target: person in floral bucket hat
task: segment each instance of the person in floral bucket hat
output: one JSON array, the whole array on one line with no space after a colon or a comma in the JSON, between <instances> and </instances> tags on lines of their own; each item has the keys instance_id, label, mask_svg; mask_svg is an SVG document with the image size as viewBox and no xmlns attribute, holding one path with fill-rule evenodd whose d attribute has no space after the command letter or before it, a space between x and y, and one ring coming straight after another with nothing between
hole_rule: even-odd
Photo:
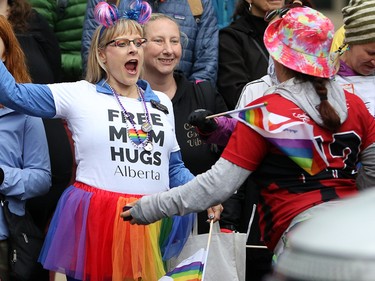
<instances>
[{"instance_id":1,"label":"person in floral bucket hat","mask_svg":"<svg viewBox=\"0 0 375 281\"><path fill-rule=\"evenodd\" d=\"M322 14L316 10L310 9L308 14L306 14L306 8L298 8L289 13L286 13L284 17L270 24L266 31L264 38L265 45L273 59L291 69L308 75L326 78L332 77L337 71L336 65L330 54L331 43L334 35L334 27L332 22Z\"/></svg>"},{"instance_id":2,"label":"person in floral bucket hat","mask_svg":"<svg viewBox=\"0 0 375 281\"><path fill-rule=\"evenodd\" d=\"M360 98L347 92L330 78L336 73L336 67L329 53L334 30L333 25L329 19L317 11L307 7L277 10L279 18L272 21L265 32L264 40L267 48L274 61L276 74L280 84L260 98L249 104L246 112L232 113L233 117L239 120L224 151L218 161L208 171L176 189L144 197L131 203L132 208L120 215L125 218L131 216L131 224L149 224L164 217L198 211L226 200L244 181L251 173L260 190L260 198L258 206L262 236L267 246L275 254L275 261L288 245L288 239L290 232L321 211L336 205L340 199L354 196L359 190L356 184L357 164L361 161L365 172L372 176L375 172L375 120L368 111ZM255 109L248 108L256 105Z\"/></svg>"}]
</instances>

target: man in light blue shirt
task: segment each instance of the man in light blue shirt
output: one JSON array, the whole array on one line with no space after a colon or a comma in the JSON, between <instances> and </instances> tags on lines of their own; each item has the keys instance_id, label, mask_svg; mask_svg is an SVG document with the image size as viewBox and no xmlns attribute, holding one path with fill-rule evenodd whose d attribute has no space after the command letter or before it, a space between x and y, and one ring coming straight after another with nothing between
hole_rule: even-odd
<instances>
[{"instance_id":1,"label":"man in light blue shirt","mask_svg":"<svg viewBox=\"0 0 375 281\"><path fill-rule=\"evenodd\" d=\"M0 193L5 196L5 200L9 202L9 208L11 212L20 216L25 214L25 203L27 199L45 194L49 190L51 183L50 161L47 141L42 120L38 118L25 115L0 105ZM0 242L8 238L8 229L4 220L3 209L0 207Z\"/></svg>"}]
</instances>

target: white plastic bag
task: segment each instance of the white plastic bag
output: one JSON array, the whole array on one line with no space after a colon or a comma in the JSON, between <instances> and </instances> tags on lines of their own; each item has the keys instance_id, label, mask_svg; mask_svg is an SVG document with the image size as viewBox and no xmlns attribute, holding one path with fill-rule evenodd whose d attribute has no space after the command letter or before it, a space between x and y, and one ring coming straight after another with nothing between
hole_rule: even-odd
<instances>
[{"instance_id":1,"label":"white plastic bag","mask_svg":"<svg viewBox=\"0 0 375 281\"><path fill-rule=\"evenodd\" d=\"M204 278L204 281L245 281L246 257L246 233L240 233L236 232L230 233L220 233L219 223L214 223L208 254ZM193 231L178 257L168 260L168 271L175 268L182 261L196 253L201 248L206 248L208 240L209 234L197 234L197 224L195 224Z\"/></svg>"}]
</instances>

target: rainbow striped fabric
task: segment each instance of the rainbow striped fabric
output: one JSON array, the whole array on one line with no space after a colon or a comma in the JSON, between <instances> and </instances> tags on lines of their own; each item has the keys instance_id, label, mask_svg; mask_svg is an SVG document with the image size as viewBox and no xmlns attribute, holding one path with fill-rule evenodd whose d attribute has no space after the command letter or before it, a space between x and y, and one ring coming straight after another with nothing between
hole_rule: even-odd
<instances>
[{"instance_id":1,"label":"rainbow striped fabric","mask_svg":"<svg viewBox=\"0 0 375 281\"><path fill-rule=\"evenodd\" d=\"M202 248L193 255L183 261L179 264L178 264L176 268L166 274L166 275L159 279L159 281L202 281L202 276L207 253L205 249Z\"/></svg>"},{"instance_id":2,"label":"rainbow striped fabric","mask_svg":"<svg viewBox=\"0 0 375 281\"><path fill-rule=\"evenodd\" d=\"M137 145L139 145L146 140L147 136L147 133L142 131L142 130L129 129L129 138Z\"/></svg>"},{"instance_id":3,"label":"rainbow striped fabric","mask_svg":"<svg viewBox=\"0 0 375 281\"><path fill-rule=\"evenodd\" d=\"M327 167L327 163L323 155L318 146L313 134L313 129L312 125L299 121L293 120L289 118L269 112L266 107L261 107L242 111L237 114L233 114L232 116L241 122L252 128L273 144L290 158L298 165L311 175L315 175Z\"/></svg>"}]
</instances>

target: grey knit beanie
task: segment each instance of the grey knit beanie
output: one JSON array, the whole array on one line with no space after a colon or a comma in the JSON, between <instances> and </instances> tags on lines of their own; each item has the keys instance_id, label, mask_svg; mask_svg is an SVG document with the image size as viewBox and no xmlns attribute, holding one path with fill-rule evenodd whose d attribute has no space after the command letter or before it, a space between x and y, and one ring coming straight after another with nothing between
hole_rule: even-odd
<instances>
[{"instance_id":1,"label":"grey knit beanie","mask_svg":"<svg viewBox=\"0 0 375 281\"><path fill-rule=\"evenodd\" d=\"M342 9L343 18L345 29L345 43L353 45L358 44L363 44L375 42L375 0L351 0L348 5Z\"/></svg>"}]
</instances>

